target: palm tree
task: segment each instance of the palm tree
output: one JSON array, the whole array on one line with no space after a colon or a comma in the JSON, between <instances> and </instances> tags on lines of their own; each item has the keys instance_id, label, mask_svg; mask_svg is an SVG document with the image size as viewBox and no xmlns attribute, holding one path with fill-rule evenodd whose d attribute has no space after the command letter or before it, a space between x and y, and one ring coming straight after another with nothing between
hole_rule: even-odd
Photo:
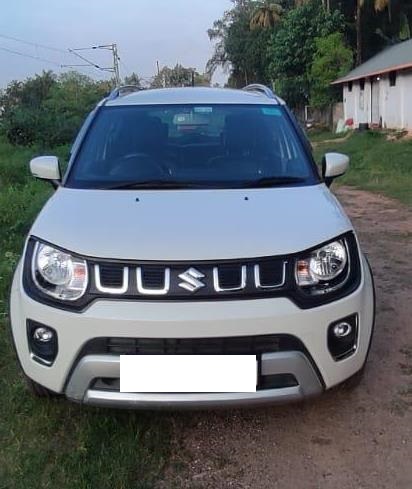
<instances>
[{"instance_id":1,"label":"palm tree","mask_svg":"<svg viewBox=\"0 0 412 489\"><path fill-rule=\"evenodd\" d=\"M361 22L362 14L362 10L366 0L357 0L356 9L356 22L357 44L357 50L356 65L360 65L362 62L362 20ZM391 0L374 0L373 5L376 12L380 12L388 8L388 14L390 23L391 21Z\"/></svg>"},{"instance_id":2,"label":"palm tree","mask_svg":"<svg viewBox=\"0 0 412 489\"><path fill-rule=\"evenodd\" d=\"M356 64L357 66L361 64L362 62L362 26L361 17L362 9L364 5L364 0L357 0L356 7L356 27L357 43L356 60Z\"/></svg>"},{"instance_id":3,"label":"palm tree","mask_svg":"<svg viewBox=\"0 0 412 489\"><path fill-rule=\"evenodd\" d=\"M391 22L391 0L374 0L374 8L376 12L380 12L385 10L387 7L388 9L389 22Z\"/></svg>"},{"instance_id":4,"label":"palm tree","mask_svg":"<svg viewBox=\"0 0 412 489\"><path fill-rule=\"evenodd\" d=\"M250 29L263 28L273 28L276 24L280 22L281 17L284 11L281 5L276 3L272 3L270 0L265 0L257 7L252 16L250 22Z\"/></svg>"}]
</instances>

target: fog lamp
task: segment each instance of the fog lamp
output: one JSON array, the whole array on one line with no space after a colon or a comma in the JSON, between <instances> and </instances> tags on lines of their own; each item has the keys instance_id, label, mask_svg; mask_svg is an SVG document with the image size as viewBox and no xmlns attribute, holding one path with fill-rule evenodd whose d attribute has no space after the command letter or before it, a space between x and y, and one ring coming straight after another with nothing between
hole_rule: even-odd
<instances>
[{"instance_id":1,"label":"fog lamp","mask_svg":"<svg viewBox=\"0 0 412 489\"><path fill-rule=\"evenodd\" d=\"M333 334L338 338L343 338L351 334L352 330L352 326L347 322L343 321L334 325L333 330Z\"/></svg>"},{"instance_id":2,"label":"fog lamp","mask_svg":"<svg viewBox=\"0 0 412 489\"><path fill-rule=\"evenodd\" d=\"M33 335L33 339L36 341L43 343L47 343L53 340L54 338L54 334L52 330L48 328L43 327L39 327L34 330Z\"/></svg>"},{"instance_id":3,"label":"fog lamp","mask_svg":"<svg viewBox=\"0 0 412 489\"><path fill-rule=\"evenodd\" d=\"M58 351L58 336L56 331L50 327L32 320L27 320L27 335L30 351L32 355L32 359L47 366L51 366L56 358Z\"/></svg>"},{"instance_id":4,"label":"fog lamp","mask_svg":"<svg viewBox=\"0 0 412 489\"><path fill-rule=\"evenodd\" d=\"M357 347L358 327L358 316L356 313L340 319L330 324L328 330L327 336L328 348L334 360L339 361L355 353Z\"/></svg>"}]
</instances>

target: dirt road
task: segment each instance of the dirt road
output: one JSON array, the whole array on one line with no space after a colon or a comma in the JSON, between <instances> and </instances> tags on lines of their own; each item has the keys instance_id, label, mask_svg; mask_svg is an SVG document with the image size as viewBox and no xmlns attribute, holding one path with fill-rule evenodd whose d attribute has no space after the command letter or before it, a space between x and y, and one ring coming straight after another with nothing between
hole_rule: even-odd
<instances>
[{"instance_id":1,"label":"dirt road","mask_svg":"<svg viewBox=\"0 0 412 489\"><path fill-rule=\"evenodd\" d=\"M174 456L158 488L224 489L228 488L279 489L412 489L412 212L394 201L378 195L341 187L338 192L339 197L353 221L373 267L377 289L377 312L376 331L365 377L361 385L351 393L343 390L332 391L315 400L302 404L243 411L184 413L171 415L174 423Z\"/></svg>"}]
</instances>

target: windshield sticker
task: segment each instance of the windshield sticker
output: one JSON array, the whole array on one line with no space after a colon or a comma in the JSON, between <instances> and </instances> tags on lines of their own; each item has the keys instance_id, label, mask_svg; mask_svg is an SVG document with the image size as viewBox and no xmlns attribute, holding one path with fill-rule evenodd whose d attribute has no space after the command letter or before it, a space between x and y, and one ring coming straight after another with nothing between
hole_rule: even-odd
<instances>
[{"instance_id":1,"label":"windshield sticker","mask_svg":"<svg viewBox=\"0 0 412 489\"><path fill-rule=\"evenodd\" d=\"M212 107L208 107L202 106L200 107L194 107L194 112L197 113L211 113L213 112L213 108Z\"/></svg>"},{"instance_id":2,"label":"windshield sticker","mask_svg":"<svg viewBox=\"0 0 412 489\"><path fill-rule=\"evenodd\" d=\"M281 110L278 108L272 108L265 107L261 109L264 115L275 116L281 116Z\"/></svg>"}]
</instances>

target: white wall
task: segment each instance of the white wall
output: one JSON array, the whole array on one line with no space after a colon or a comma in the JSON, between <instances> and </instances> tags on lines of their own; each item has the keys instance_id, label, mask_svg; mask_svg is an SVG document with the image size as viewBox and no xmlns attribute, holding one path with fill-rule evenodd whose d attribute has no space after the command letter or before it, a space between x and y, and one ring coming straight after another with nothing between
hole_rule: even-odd
<instances>
[{"instance_id":1,"label":"white wall","mask_svg":"<svg viewBox=\"0 0 412 489\"><path fill-rule=\"evenodd\" d=\"M382 127L387 128L403 128L403 122L402 98L403 86L403 76L399 72L396 81L396 85L392 87L390 86L389 77L387 74L382 76L379 82L381 90L380 91L380 113L382 120Z\"/></svg>"},{"instance_id":2,"label":"white wall","mask_svg":"<svg viewBox=\"0 0 412 489\"><path fill-rule=\"evenodd\" d=\"M352 85L352 91L349 92L348 84L344 85L344 104L345 120L353 117L354 123L354 127L358 127L360 123L370 122L371 112L370 106L371 100L371 86L369 80L365 80L364 90L361 90L359 81L354 81Z\"/></svg>"},{"instance_id":3,"label":"white wall","mask_svg":"<svg viewBox=\"0 0 412 489\"><path fill-rule=\"evenodd\" d=\"M412 69L407 71L403 72L402 81L402 96L401 101L403 118L401 127L407 129L412 130Z\"/></svg>"},{"instance_id":4,"label":"white wall","mask_svg":"<svg viewBox=\"0 0 412 489\"><path fill-rule=\"evenodd\" d=\"M406 71L398 72L395 86L391 87L388 74L381 75L379 82L375 79L374 84L374 89L379 89L379 106L380 116L383 128L400 129L398 128L412 129L412 70ZM352 91L349 93L348 84L344 85L343 94L345 119L354 118L354 127L357 128L360 123L366 122L371 123L371 84L369 79L365 79L365 90L361 92L359 81L353 82ZM379 83L379 88L375 86Z\"/></svg>"}]
</instances>

